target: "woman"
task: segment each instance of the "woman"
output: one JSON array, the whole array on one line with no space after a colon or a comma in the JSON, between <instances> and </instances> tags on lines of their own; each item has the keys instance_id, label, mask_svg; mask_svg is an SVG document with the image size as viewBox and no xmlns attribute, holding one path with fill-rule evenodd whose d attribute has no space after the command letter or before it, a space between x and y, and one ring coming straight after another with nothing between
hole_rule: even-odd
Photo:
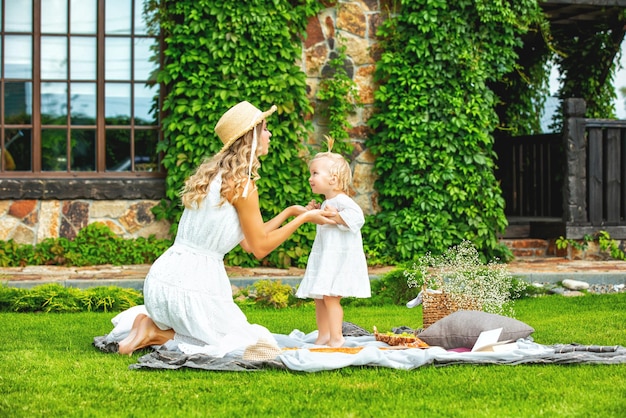
<instances>
[{"instance_id":1,"label":"woman","mask_svg":"<svg viewBox=\"0 0 626 418\"><path fill-rule=\"evenodd\" d=\"M276 105L264 113L245 100L230 108L216 124L215 131L223 144L221 151L200 165L197 170L186 182L182 192L182 202L185 207L174 244L156 260L145 278L144 297L147 314L141 313L135 318L129 335L119 342L119 353L131 355L136 350L153 345L161 345L171 340L216 348L213 353L221 355L236 348L254 344L259 340L274 340L268 330L260 326L250 324L243 313L233 301L231 286L223 264L223 256L238 244L260 260L281 244L303 223L331 224L335 222L324 216L329 214L321 210L307 211L303 206L291 206L269 221L263 222L255 182L259 177L257 171L260 165L257 157L268 153L271 134L264 120L276 110ZM282 226L287 219L293 215L294 219Z\"/></svg>"}]
</instances>

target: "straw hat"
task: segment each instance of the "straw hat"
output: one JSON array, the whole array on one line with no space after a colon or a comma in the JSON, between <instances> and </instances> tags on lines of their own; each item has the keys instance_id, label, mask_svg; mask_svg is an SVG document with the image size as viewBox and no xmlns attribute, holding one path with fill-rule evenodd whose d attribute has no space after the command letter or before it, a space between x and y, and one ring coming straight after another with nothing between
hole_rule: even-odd
<instances>
[{"instance_id":1,"label":"straw hat","mask_svg":"<svg viewBox=\"0 0 626 418\"><path fill-rule=\"evenodd\" d=\"M278 109L274 104L269 110L263 112L247 101L242 101L234 106L224 113L215 126L214 130L224 145L220 152L225 151L229 147L239 138L252 129L262 121Z\"/></svg>"},{"instance_id":2,"label":"straw hat","mask_svg":"<svg viewBox=\"0 0 626 418\"><path fill-rule=\"evenodd\" d=\"M281 353L281 349L274 343L268 341L264 339L259 339L257 343L252 345L247 346L243 354L243 359L250 361L266 361L271 360L275 358Z\"/></svg>"}]
</instances>

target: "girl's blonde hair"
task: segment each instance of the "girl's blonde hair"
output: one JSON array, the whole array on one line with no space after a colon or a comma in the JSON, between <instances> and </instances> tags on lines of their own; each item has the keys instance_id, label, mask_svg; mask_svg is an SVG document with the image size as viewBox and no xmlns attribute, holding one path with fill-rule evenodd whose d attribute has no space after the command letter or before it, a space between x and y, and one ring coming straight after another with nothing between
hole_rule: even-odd
<instances>
[{"instance_id":1,"label":"girl's blonde hair","mask_svg":"<svg viewBox=\"0 0 626 418\"><path fill-rule=\"evenodd\" d=\"M349 194L349 187L352 181L352 175L350 167L347 161L339 154L329 151L317 153L309 163L309 166L314 160L327 159L332 163L329 166L329 174L336 176L338 183L338 189L344 193Z\"/></svg>"},{"instance_id":2,"label":"girl's blonde hair","mask_svg":"<svg viewBox=\"0 0 626 418\"><path fill-rule=\"evenodd\" d=\"M180 194L183 205L187 208L198 208L201 202L209 192L209 186L218 173L222 171L221 204L226 201L226 196L232 196L231 203L233 203L242 195L245 185L248 180L248 169L252 147L253 131L257 129L257 139L262 135L263 120L256 126L234 142L231 146L212 157L205 160L185 182ZM260 166L258 158L254 154L250 179L254 182L259 179L258 170Z\"/></svg>"}]
</instances>

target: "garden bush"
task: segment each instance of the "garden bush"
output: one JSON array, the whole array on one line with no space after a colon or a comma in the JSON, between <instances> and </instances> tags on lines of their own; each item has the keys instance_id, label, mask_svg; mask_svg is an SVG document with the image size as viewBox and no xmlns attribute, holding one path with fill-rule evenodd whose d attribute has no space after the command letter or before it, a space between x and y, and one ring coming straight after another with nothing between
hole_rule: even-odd
<instances>
[{"instance_id":1,"label":"garden bush","mask_svg":"<svg viewBox=\"0 0 626 418\"><path fill-rule=\"evenodd\" d=\"M172 244L172 239L158 239L153 236L146 238L141 237L128 239L117 236L105 225L101 223L92 223L80 230L73 240L62 237L56 238L47 238L33 246L26 244L18 244L12 240L6 241L0 241L0 267L16 267L28 265L47 265L80 266L110 264L117 265L150 264Z\"/></svg>"},{"instance_id":2,"label":"garden bush","mask_svg":"<svg viewBox=\"0 0 626 418\"><path fill-rule=\"evenodd\" d=\"M87 312L111 312L122 311L136 305L143 304L143 295L137 290L112 286L100 286L84 289L65 287L59 284L52 283L33 287L32 289L25 289L0 286L0 312L43 312L48 313Z\"/></svg>"}]
</instances>

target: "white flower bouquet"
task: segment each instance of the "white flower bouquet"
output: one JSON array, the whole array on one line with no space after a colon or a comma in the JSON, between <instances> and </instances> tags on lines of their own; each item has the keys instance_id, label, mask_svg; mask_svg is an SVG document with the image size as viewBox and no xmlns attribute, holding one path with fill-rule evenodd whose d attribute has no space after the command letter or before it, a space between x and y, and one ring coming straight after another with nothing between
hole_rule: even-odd
<instances>
[{"instance_id":1,"label":"white flower bouquet","mask_svg":"<svg viewBox=\"0 0 626 418\"><path fill-rule=\"evenodd\" d=\"M505 265L494 261L487 263L483 262L475 246L469 241L465 240L458 245L450 248L444 253L438 256L434 256L429 253L422 257L413 265L413 269L404 271L409 287L422 287L424 322L424 328L442 317L457 310L480 310L491 313L509 316L513 316L512 298L523 287L520 282L515 281Z\"/></svg>"}]
</instances>

